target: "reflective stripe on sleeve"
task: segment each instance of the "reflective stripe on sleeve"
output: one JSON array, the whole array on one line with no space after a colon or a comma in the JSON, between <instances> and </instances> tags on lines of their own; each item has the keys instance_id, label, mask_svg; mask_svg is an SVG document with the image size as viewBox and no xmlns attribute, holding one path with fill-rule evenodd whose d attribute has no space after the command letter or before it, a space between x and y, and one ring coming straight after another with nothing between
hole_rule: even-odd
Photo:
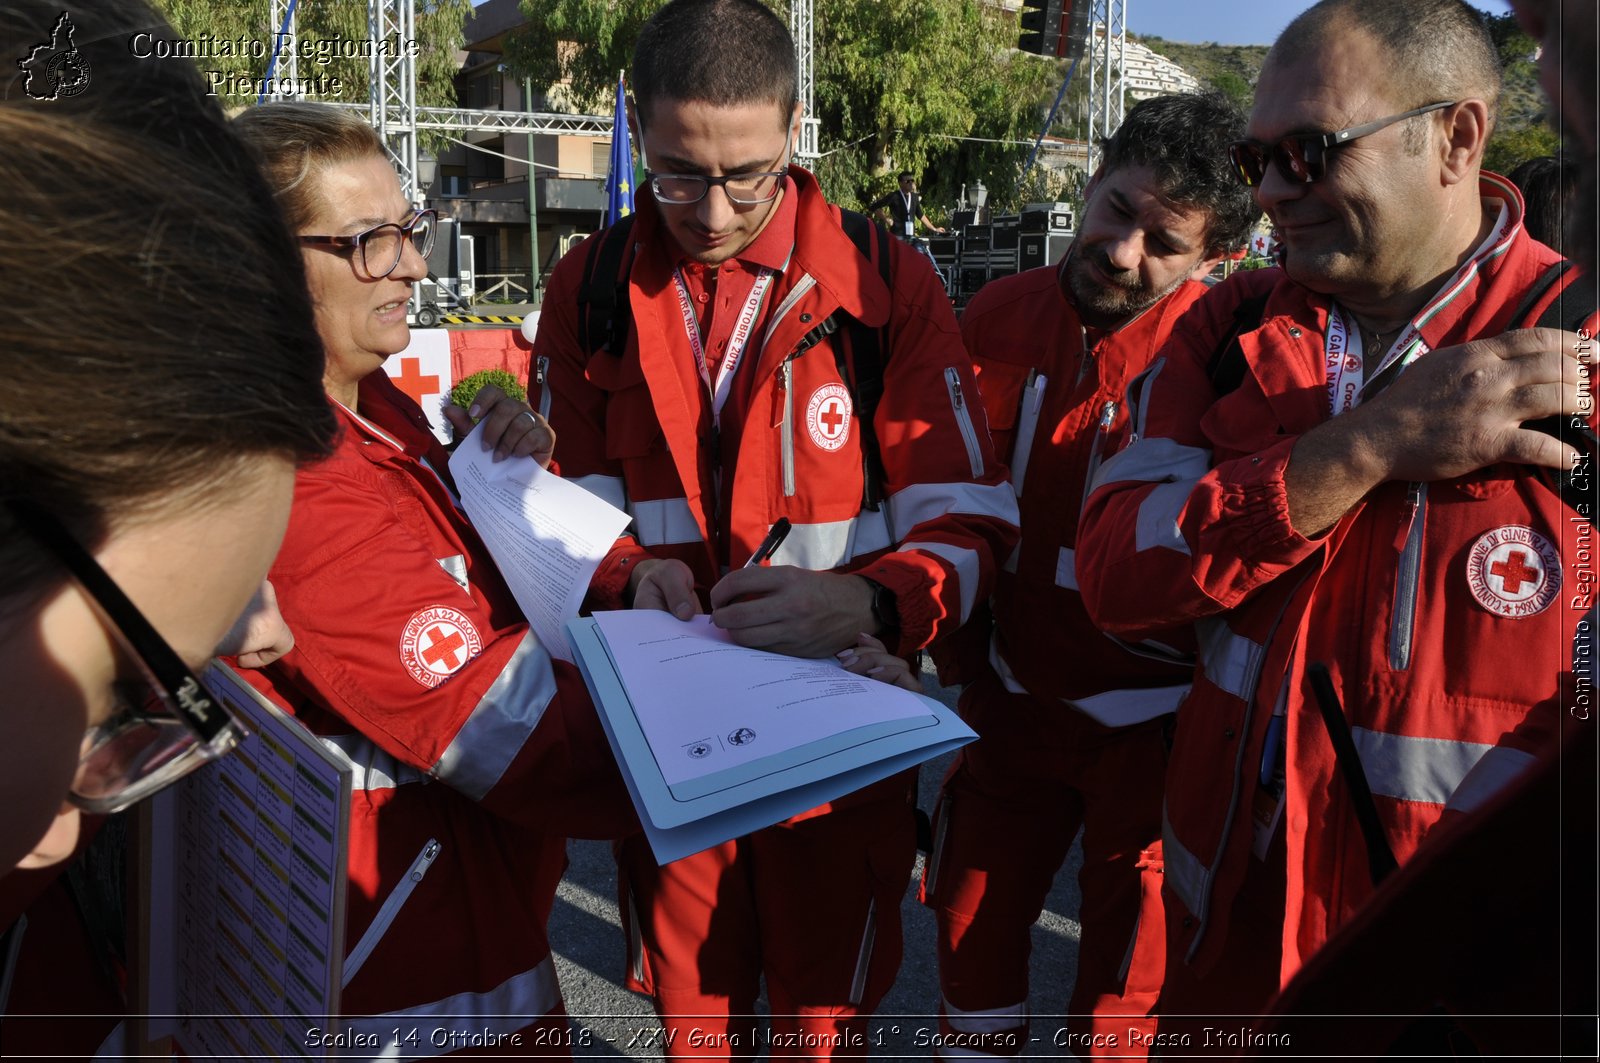
<instances>
[{"instance_id":1,"label":"reflective stripe on sleeve","mask_svg":"<svg viewBox=\"0 0 1600 1063\"><path fill-rule=\"evenodd\" d=\"M1016 497L1008 483L989 485L967 482L935 484L912 484L894 493L887 501L894 541L904 541L918 524L950 514L976 515L1001 519L1015 526L1020 519Z\"/></svg>"},{"instance_id":2,"label":"reflective stripe on sleeve","mask_svg":"<svg viewBox=\"0 0 1600 1063\"><path fill-rule=\"evenodd\" d=\"M318 741L327 749L343 757L352 767L352 792L390 789L424 780L425 775L421 770L401 761L384 751L363 734L319 736Z\"/></svg>"},{"instance_id":3,"label":"reflective stripe on sleeve","mask_svg":"<svg viewBox=\"0 0 1600 1063\"><path fill-rule=\"evenodd\" d=\"M685 497L632 503L631 510L634 520L636 537L642 546L653 546L695 542L702 541L702 534Z\"/></svg>"},{"instance_id":4,"label":"reflective stripe on sleeve","mask_svg":"<svg viewBox=\"0 0 1600 1063\"><path fill-rule=\"evenodd\" d=\"M1196 621L1195 626L1204 675L1213 685L1238 698L1248 701L1253 697L1254 687L1265 651L1262 645L1233 632L1222 617L1207 617Z\"/></svg>"},{"instance_id":5,"label":"reflective stripe on sleeve","mask_svg":"<svg viewBox=\"0 0 1600 1063\"><path fill-rule=\"evenodd\" d=\"M1488 751L1467 773L1445 803L1447 810L1469 812L1476 809L1514 782L1537 763L1537 757L1525 751L1497 745Z\"/></svg>"},{"instance_id":6,"label":"reflective stripe on sleeve","mask_svg":"<svg viewBox=\"0 0 1600 1063\"><path fill-rule=\"evenodd\" d=\"M627 510L627 499L624 479L617 477L596 474L568 478L570 483L574 483L619 509Z\"/></svg>"},{"instance_id":7,"label":"reflective stripe on sleeve","mask_svg":"<svg viewBox=\"0 0 1600 1063\"><path fill-rule=\"evenodd\" d=\"M407 1060L439 1057L461 1047L460 1036L515 1033L549 1014L562 1004L556 970L549 954L538 965L483 993L463 992L434 1002L372 1016L348 1016L341 1019L343 1030L362 1035L360 1042L381 1046L371 1058L385 1060ZM431 1032L410 1045L409 1039L391 1036L397 1026ZM449 1042L451 1032L459 1035L453 1047Z\"/></svg>"},{"instance_id":8,"label":"reflective stripe on sleeve","mask_svg":"<svg viewBox=\"0 0 1600 1063\"><path fill-rule=\"evenodd\" d=\"M1183 445L1169 439L1157 437L1140 439L1104 462L1094 476L1091 491L1112 482L1168 483L1193 482L1205 475L1211 467L1212 453L1207 449Z\"/></svg>"},{"instance_id":9,"label":"reflective stripe on sleeve","mask_svg":"<svg viewBox=\"0 0 1600 1063\"><path fill-rule=\"evenodd\" d=\"M791 525L789 533L772 557L772 564L792 565L816 571L825 571L843 565L855 557L888 548L892 543L884 510L864 510L851 520Z\"/></svg>"},{"instance_id":10,"label":"reflective stripe on sleeve","mask_svg":"<svg viewBox=\"0 0 1600 1063\"><path fill-rule=\"evenodd\" d=\"M1192 488L1192 482L1161 484L1148 493L1141 502L1137 514L1135 548L1139 553L1154 547L1164 547L1188 556L1192 552L1177 523Z\"/></svg>"},{"instance_id":11,"label":"reflective stripe on sleeve","mask_svg":"<svg viewBox=\"0 0 1600 1063\"><path fill-rule=\"evenodd\" d=\"M977 551L945 543L919 541L901 543L899 550L915 550L934 555L949 563L955 570L960 596L959 622L964 623L971 617L980 577L980 560Z\"/></svg>"},{"instance_id":12,"label":"reflective stripe on sleeve","mask_svg":"<svg viewBox=\"0 0 1600 1063\"><path fill-rule=\"evenodd\" d=\"M1495 747L1491 744L1466 742L1388 734L1361 727L1351 727L1352 738L1371 792L1399 800L1445 805L1479 761Z\"/></svg>"},{"instance_id":13,"label":"reflective stripe on sleeve","mask_svg":"<svg viewBox=\"0 0 1600 1063\"><path fill-rule=\"evenodd\" d=\"M1080 590L1075 571L1075 553L1072 548L1062 547L1059 552L1055 575L1055 584L1059 587L1071 590Z\"/></svg>"},{"instance_id":14,"label":"reflective stripe on sleeve","mask_svg":"<svg viewBox=\"0 0 1600 1063\"><path fill-rule=\"evenodd\" d=\"M521 750L557 691L550 657L530 630L432 769L432 774L474 800L480 800L492 789Z\"/></svg>"},{"instance_id":15,"label":"reflective stripe on sleeve","mask_svg":"<svg viewBox=\"0 0 1600 1063\"><path fill-rule=\"evenodd\" d=\"M1178 840L1164 804L1162 822L1163 858L1163 881L1192 914L1201 914L1209 872L1208 868Z\"/></svg>"}]
</instances>

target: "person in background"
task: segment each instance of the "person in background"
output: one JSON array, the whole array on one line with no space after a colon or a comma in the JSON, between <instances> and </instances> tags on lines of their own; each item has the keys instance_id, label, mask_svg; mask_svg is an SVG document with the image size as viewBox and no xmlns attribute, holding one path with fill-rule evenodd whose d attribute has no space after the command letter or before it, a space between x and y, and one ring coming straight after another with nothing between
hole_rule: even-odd
<instances>
[{"instance_id":1,"label":"person in background","mask_svg":"<svg viewBox=\"0 0 1600 1063\"><path fill-rule=\"evenodd\" d=\"M292 641L262 584L288 518L294 470L329 453L336 425L321 396L322 359L299 256L259 170L188 61L139 62L126 49L136 31L171 32L143 2L116 0L72 10L73 40L51 49L62 6L34 0L0 0L0 143L0 282L8 296L0 330L0 657L7 678L0 705L0 983L6 1055L90 1056L126 1007L117 973L100 961L123 948L120 903L83 903L81 854L104 815L128 807L230 750L240 733L224 707L195 676L216 653L270 660ZM100 1017L47 1018L62 1012L94 1012Z\"/></svg>"},{"instance_id":2,"label":"person in background","mask_svg":"<svg viewBox=\"0 0 1600 1063\"><path fill-rule=\"evenodd\" d=\"M873 212L879 221L887 224L891 232L902 239L909 240L916 236L917 224L925 226L932 232L942 234L948 231L934 224L924 213L921 198L918 192L914 175L909 171L902 171L898 176L896 189L887 193L868 205L867 210Z\"/></svg>"},{"instance_id":3,"label":"person in background","mask_svg":"<svg viewBox=\"0 0 1600 1063\"><path fill-rule=\"evenodd\" d=\"M1155 366L1136 382L1138 438L1097 473L1080 532L1079 579L1091 617L1124 636L1179 622L1197 622L1201 660L1174 735L1163 829L1169 953L1160 1029L1201 1039L1197 1016L1253 1014L1373 898L1378 880L1414 858L1431 833L1503 794L1555 737L1559 695L1579 620L1564 577L1579 560L1566 532L1573 514L1547 473L1573 467L1574 447L1523 422L1593 413L1585 394L1593 345L1564 330L1518 328L1561 293L1560 282L1526 305L1559 257L1522 231L1516 188L1479 167L1499 106L1500 64L1480 13L1458 0L1324 0L1292 21L1267 55L1246 137L1231 147L1232 163L1279 231L1283 269L1235 275L1194 306ZM1214 359L1235 347L1239 371L1224 387ZM1265 294L1257 319L1235 313L1248 298Z\"/></svg>"},{"instance_id":4,"label":"person in background","mask_svg":"<svg viewBox=\"0 0 1600 1063\"><path fill-rule=\"evenodd\" d=\"M812 657L851 651L865 632L905 657L955 628L990 591L996 566L1015 542L1015 499L994 456L950 303L924 259L859 216L867 257L843 228L853 223L823 197L812 175L788 163L799 129L794 43L782 21L758 0L678 0L661 8L642 29L635 52L631 117L648 169L651 195L640 198L615 269L627 295L612 310L632 316L626 344L614 350L580 340L591 285L584 271L615 231L595 234L553 272L533 353L550 366L542 386L562 442L562 473L634 514L634 530L601 565L589 591L594 608L661 607L686 618L705 607L737 643ZM755 1004L765 978L777 1054L861 1054L867 1017L891 985L901 959L900 909L914 857L913 773L903 773L772 827L660 867L640 836L624 840L618 854L632 986L651 992L679 1055L755 1056ZM869 338L881 340L881 398L869 423L857 406L855 387L871 375L860 357ZM741 567L780 516L794 526L769 566ZM869 489L867 454L882 456Z\"/></svg>"},{"instance_id":5,"label":"person in background","mask_svg":"<svg viewBox=\"0 0 1600 1063\"><path fill-rule=\"evenodd\" d=\"M1129 1029L1150 1031L1165 958L1160 901L1160 833L1166 739L1192 671L1193 634L1181 630L1137 646L1106 636L1090 621L1077 590L1073 548L1086 485L1096 465L1116 452L1129 427L1123 402L1128 383L1154 361L1184 311L1207 290L1200 279L1246 237L1258 211L1226 163L1227 144L1243 135L1244 116L1222 96L1213 94L1160 96L1137 103L1103 148L1102 162L1088 186L1082 225L1061 263L991 282L966 307L961 324L999 452L1007 458L1021 513L1022 543L999 575L991 607L933 654L964 686L959 709L981 739L961 750L942 787L923 896L938 911L942 1034L961 1054L1018 1055L1027 1044L1029 935L1076 834L1083 834L1079 950L1068 1028L1077 1055L1127 1054Z\"/></svg>"},{"instance_id":6,"label":"person in background","mask_svg":"<svg viewBox=\"0 0 1600 1063\"><path fill-rule=\"evenodd\" d=\"M1529 235L1557 251L1564 251L1568 222L1573 216L1580 168L1573 160L1563 155L1531 158L1517 167L1507 176L1521 193L1525 204L1524 227Z\"/></svg>"}]
</instances>

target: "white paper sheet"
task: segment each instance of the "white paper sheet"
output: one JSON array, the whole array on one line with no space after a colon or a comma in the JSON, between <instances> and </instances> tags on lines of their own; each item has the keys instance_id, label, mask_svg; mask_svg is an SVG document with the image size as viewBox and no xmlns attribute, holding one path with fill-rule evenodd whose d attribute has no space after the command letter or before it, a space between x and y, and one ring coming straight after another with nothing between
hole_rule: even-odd
<instances>
[{"instance_id":1,"label":"white paper sheet","mask_svg":"<svg viewBox=\"0 0 1600 1063\"><path fill-rule=\"evenodd\" d=\"M927 718L928 710L922 699L896 687L845 671L836 660L798 658L739 646L703 615L684 622L661 610L597 612L595 618L669 787L762 758L781 754L849 730L892 721Z\"/></svg>"},{"instance_id":2,"label":"white paper sheet","mask_svg":"<svg viewBox=\"0 0 1600 1063\"><path fill-rule=\"evenodd\" d=\"M449 463L463 506L494 559L540 643L551 655L572 661L563 626L567 620L576 617L595 569L631 519L628 515L579 486L543 470L529 458L511 458L499 463L492 462L493 452L481 449L481 423L457 448Z\"/></svg>"}]
</instances>

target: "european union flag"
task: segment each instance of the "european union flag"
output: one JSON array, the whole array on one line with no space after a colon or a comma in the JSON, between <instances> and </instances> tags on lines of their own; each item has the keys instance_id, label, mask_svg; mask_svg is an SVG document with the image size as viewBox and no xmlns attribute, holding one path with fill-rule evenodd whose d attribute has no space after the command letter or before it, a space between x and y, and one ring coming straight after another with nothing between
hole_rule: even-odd
<instances>
[{"instance_id":1,"label":"european union flag","mask_svg":"<svg viewBox=\"0 0 1600 1063\"><path fill-rule=\"evenodd\" d=\"M620 71L615 102L612 140L607 181L608 201L606 223L611 224L634 211L634 168L630 135L626 114L624 82Z\"/></svg>"}]
</instances>

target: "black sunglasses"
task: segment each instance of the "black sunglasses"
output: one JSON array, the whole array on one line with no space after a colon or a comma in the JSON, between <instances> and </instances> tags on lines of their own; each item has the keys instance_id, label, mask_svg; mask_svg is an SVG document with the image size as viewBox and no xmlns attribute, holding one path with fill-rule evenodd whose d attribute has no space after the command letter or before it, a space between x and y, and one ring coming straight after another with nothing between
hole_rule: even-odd
<instances>
[{"instance_id":1,"label":"black sunglasses","mask_svg":"<svg viewBox=\"0 0 1600 1063\"><path fill-rule=\"evenodd\" d=\"M1293 184L1311 184L1325 177L1328 151L1352 142L1403 120L1452 106L1459 101L1446 101L1434 103L1357 126L1325 134L1310 133L1290 135L1269 146L1249 139L1229 144L1229 157L1237 177L1247 188L1260 186L1269 161L1285 179Z\"/></svg>"},{"instance_id":2,"label":"black sunglasses","mask_svg":"<svg viewBox=\"0 0 1600 1063\"><path fill-rule=\"evenodd\" d=\"M119 683L118 704L108 720L89 729L82 744L78 769L67 798L76 806L92 813L118 812L234 748L245 729L219 699L213 696L92 556L52 514L28 501L8 498L3 504L21 529L63 564L107 622L110 631L136 664L145 682L129 692Z\"/></svg>"},{"instance_id":3,"label":"black sunglasses","mask_svg":"<svg viewBox=\"0 0 1600 1063\"><path fill-rule=\"evenodd\" d=\"M405 240L409 241L425 260L433 246L437 213L434 209L420 210L405 223L384 223L352 236L314 235L300 235L300 244L345 252L359 252L364 272L371 280L388 277L398 266L403 254Z\"/></svg>"}]
</instances>

